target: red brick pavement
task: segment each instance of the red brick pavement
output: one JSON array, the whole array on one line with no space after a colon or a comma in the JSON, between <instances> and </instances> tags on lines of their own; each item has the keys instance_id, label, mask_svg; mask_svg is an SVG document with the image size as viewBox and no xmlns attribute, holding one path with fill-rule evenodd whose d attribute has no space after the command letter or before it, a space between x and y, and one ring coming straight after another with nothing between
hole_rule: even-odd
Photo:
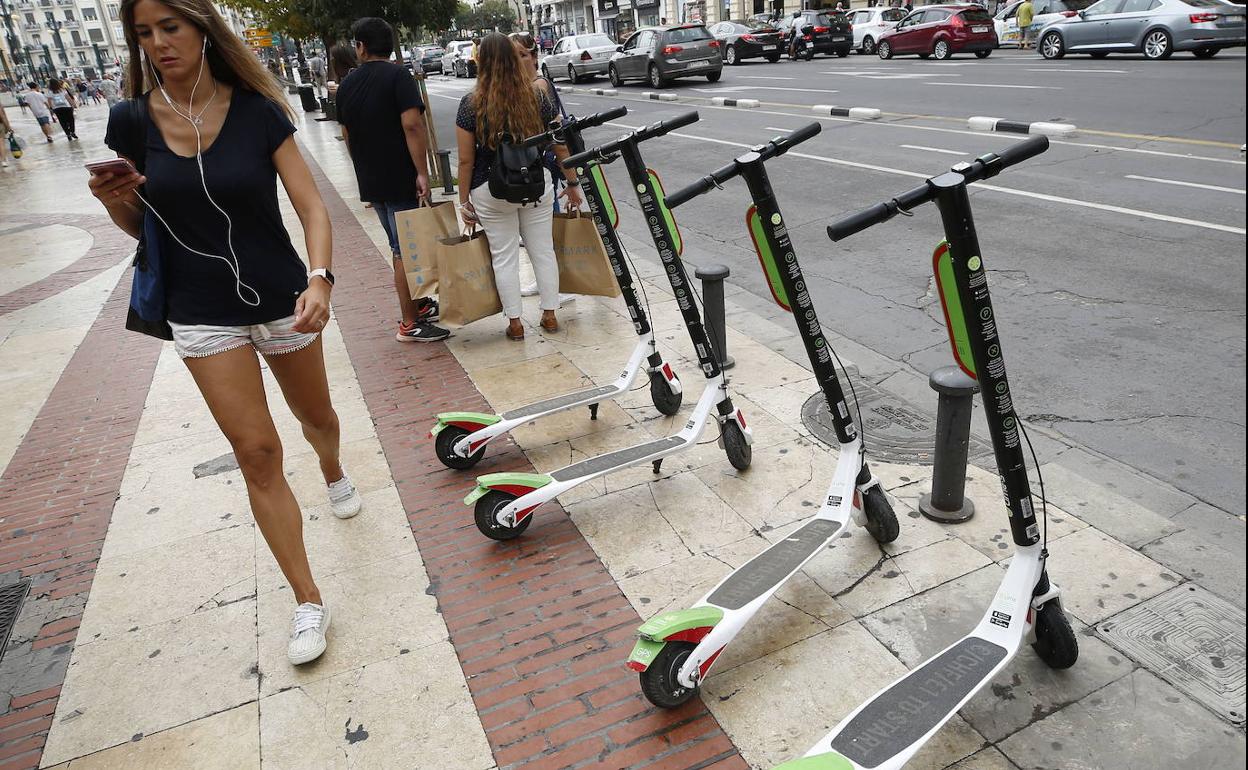
<instances>
[{"instance_id":1,"label":"red brick pavement","mask_svg":"<svg viewBox=\"0 0 1248 770\"><path fill-rule=\"evenodd\" d=\"M400 345L393 338L397 314L392 275L374 244L316 165L309 159L332 217L339 279L334 295L335 314L437 598L498 766L504 770L574 768L646 768L654 770L735 769L748 767L713 717L698 699L671 713L652 708L640 694L636 675L623 666L639 618L585 539L555 503L545 506L528 532L516 541L497 543L480 535L462 499L479 473L532 468L513 443L498 440L473 472L451 471L438 462L427 434L438 411L490 409L444 343Z\"/></svg>"},{"instance_id":2,"label":"red brick pavement","mask_svg":"<svg viewBox=\"0 0 1248 770\"><path fill-rule=\"evenodd\" d=\"M30 579L30 592L0 668L0 770L37 768L88 594L160 350L159 342L124 330L129 284L128 273L118 284L74 355L0 478L0 582ZM0 298L0 315L44 299L121 262L133 248L133 242L99 217L23 217L23 221L72 224L94 232L95 240L89 255L47 278Z\"/></svg>"}]
</instances>

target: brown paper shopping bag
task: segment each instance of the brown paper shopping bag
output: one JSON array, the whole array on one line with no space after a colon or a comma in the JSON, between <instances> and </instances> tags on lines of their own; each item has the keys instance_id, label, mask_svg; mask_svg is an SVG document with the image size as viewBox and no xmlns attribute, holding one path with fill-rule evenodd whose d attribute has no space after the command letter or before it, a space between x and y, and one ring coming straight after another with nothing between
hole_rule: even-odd
<instances>
[{"instance_id":1,"label":"brown paper shopping bag","mask_svg":"<svg viewBox=\"0 0 1248 770\"><path fill-rule=\"evenodd\" d=\"M458 227L454 205L447 200L396 213L395 220L404 267L412 300L438 294L438 276L435 249L438 238L451 237L457 235Z\"/></svg>"},{"instance_id":2,"label":"brown paper shopping bag","mask_svg":"<svg viewBox=\"0 0 1248 770\"><path fill-rule=\"evenodd\" d=\"M577 211L554 214L553 227L554 243L560 278L560 293L614 297L620 296L620 290L601 239L592 218Z\"/></svg>"},{"instance_id":3,"label":"brown paper shopping bag","mask_svg":"<svg viewBox=\"0 0 1248 770\"><path fill-rule=\"evenodd\" d=\"M438 265L440 314L442 324L460 326L482 318L501 313L502 307L497 290L489 246L484 231L477 231L462 235L439 238L435 250Z\"/></svg>"}]
</instances>

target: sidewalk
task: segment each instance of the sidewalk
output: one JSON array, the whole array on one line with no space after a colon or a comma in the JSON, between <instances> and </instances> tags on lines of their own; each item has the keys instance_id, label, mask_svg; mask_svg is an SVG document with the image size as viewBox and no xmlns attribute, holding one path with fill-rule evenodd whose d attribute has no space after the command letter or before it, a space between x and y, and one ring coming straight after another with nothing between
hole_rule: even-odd
<instances>
[{"instance_id":1,"label":"sidewalk","mask_svg":"<svg viewBox=\"0 0 1248 770\"><path fill-rule=\"evenodd\" d=\"M479 535L462 500L476 475L505 470L547 470L679 430L703 386L670 290L648 247L630 241L664 356L683 378L686 408L675 418L658 417L644 389L601 407L596 422L579 410L525 426L467 474L444 469L426 434L439 410L496 411L616 376L632 344L632 328L619 301L583 297L563 309L557 335L537 329L536 300L526 300L527 340L507 341L497 318L458 329L445 345L401 345L393 341L393 293L379 225L357 200L347 154L328 126L308 119L298 133L330 209L336 244L335 318L324 334L332 394L343 425L344 463L366 499L362 515L344 522L329 515L314 456L269 380L291 485L304 506L309 559L335 616L328 653L297 670L283 656L292 599L249 514L240 473L173 349L120 330L128 287L125 244L86 195L78 161L41 147L23 159L63 184L59 196L27 177L0 175L0 193L30 201L23 212L0 203L0 370L9 395L0 422L0 586L28 577L32 585L0 669L0 767L341 767L466 768L763 768L800 755L861 700L972 627L994 593L1011 550L996 477L981 466L967 471L977 516L959 527L933 524L915 511L931 468L914 462L871 462L897 501L902 535L883 549L857 528L788 583L717 664L699 700L671 713L650 708L623 662L639 621L694 601L722 576L815 513L836 458L802 421L803 404L817 389L785 316L751 294L732 288L728 313L733 391L755 434L753 467L735 472L712 440L666 460L657 476L645 465L583 486L541 510L523 538L498 544ZM1050 506L1051 572L1080 634L1081 661L1068 672L1051 672L1027 649L914 760L918 768L1231 768L1245 764L1243 562L1203 531L1201 503L1046 436L1036 428ZM831 336L858 381L925 413L935 406L927 384L859 345ZM1224 542L1243 542L1243 522L1224 528ZM888 412L864 407L870 427Z\"/></svg>"}]
</instances>

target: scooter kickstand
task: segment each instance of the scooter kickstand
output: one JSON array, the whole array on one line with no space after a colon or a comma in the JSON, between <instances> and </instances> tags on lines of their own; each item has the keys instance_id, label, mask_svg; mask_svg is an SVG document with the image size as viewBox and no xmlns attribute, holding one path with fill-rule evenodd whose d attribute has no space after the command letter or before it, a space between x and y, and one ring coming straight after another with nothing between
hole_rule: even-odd
<instances>
[{"instance_id":1,"label":"scooter kickstand","mask_svg":"<svg viewBox=\"0 0 1248 770\"><path fill-rule=\"evenodd\" d=\"M598 418L598 405L599 404L596 403L588 405L590 413L590 419L596 421Z\"/></svg>"}]
</instances>

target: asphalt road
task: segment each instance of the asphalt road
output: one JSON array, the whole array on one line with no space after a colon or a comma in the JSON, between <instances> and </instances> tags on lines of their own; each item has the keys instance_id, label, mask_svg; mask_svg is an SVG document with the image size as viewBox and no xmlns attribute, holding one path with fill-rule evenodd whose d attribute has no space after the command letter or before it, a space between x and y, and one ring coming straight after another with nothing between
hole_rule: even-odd
<instances>
[{"instance_id":1,"label":"asphalt road","mask_svg":"<svg viewBox=\"0 0 1248 770\"><path fill-rule=\"evenodd\" d=\"M1021 140L1017 135L968 131L965 118L976 114L1027 121L1062 119L1079 125L1080 134L1054 142L1049 152L975 189L973 200L1019 412L1080 444L1173 485L1235 516L1245 513L1245 164L1239 148L1245 139L1245 61L1240 51L1205 62L1180 54L1165 63L1125 57L1047 62L1032 54L1000 51L985 61L959 57L948 63L856 57L731 67L716 85L697 79L673 87L682 104L643 100L647 86L626 86L614 98L567 91L568 109L583 114L626 102L631 112L618 126L638 126L696 108L702 121L643 148L670 191L720 166L744 148L814 120L809 104L876 107L887 113L879 122L821 118L823 133L768 167L825 326L923 374L950 362L942 319L931 281L930 254L942 235L934 207L832 245L823 228L836 218L897 194L959 161ZM724 263L732 268L732 282L761 297L768 297L742 218L751 201L737 181L678 210L688 260ZM454 104L472 83L434 77L428 85L442 146L452 148ZM647 239L620 168L610 167L624 233ZM715 95L763 100L758 109L713 108L706 99Z\"/></svg>"}]
</instances>

